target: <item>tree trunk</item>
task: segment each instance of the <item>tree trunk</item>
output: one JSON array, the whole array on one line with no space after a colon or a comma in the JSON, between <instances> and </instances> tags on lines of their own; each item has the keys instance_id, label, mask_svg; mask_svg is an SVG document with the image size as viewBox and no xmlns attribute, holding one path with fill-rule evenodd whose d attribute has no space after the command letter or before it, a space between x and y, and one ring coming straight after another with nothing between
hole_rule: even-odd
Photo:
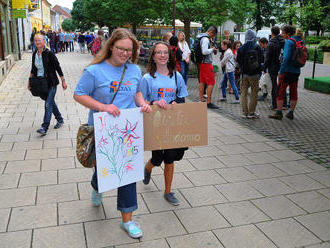
<instances>
[{"instance_id":1,"label":"tree trunk","mask_svg":"<svg viewBox=\"0 0 330 248\"><path fill-rule=\"evenodd\" d=\"M132 31L135 36L137 33L137 24L133 23L132 26Z\"/></svg>"},{"instance_id":2,"label":"tree trunk","mask_svg":"<svg viewBox=\"0 0 330 248\"><path fill-rule=\"evenodd\" d=\"M184 20L183 22L184 24L184 28L185 38L190 48L190 20Z\"/></svg>"},{"instance_id":3,"label":"tree trunk","mask_svg":"<svg viewBox=\"0 0 330 248\"><path fill-rule=\"evenodd\" d=\"M256 28L257 32L259 30L261 30L262 26L261 8L261 3L260 1L262 0L256 0L257 6L255 18L256 24Z\"/></svg>"}]
</instances>

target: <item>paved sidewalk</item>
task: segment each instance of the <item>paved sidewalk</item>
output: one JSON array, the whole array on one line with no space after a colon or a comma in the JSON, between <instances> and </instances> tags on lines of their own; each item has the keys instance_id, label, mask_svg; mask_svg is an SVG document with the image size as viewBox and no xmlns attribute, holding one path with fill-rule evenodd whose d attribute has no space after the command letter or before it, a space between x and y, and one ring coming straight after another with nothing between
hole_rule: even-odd
<instances>
[{"instance_id":1,"label":"paved sidewalk","mask_svg":"<svg viewBox=\"0 0 330 248\"><path fill-rule=\"evenodd\" d=\"M87 110L72 100L73 90L85 66L90 62L91 56L67 53L58 55L69 87L65 93L59 86L56 100L64 117L65 125L59 130L50 129L47 136L41 137L35 132L42 122L43 114L43 101L32 97L26 89L27 79L30 67L31 54L24 54L23 60L16 63L9 75L0 88L0 247L55 248L102 248L131 248L135 247L152 248L212 248L298 247L319 248L330 247L330 171L277 142L262 135L220 112L208 111L209 131L209 146L190 148L182 161L176 164L173 188L181 203L178 207L170 206L163 198L164 181L161 168L154 170L150 185L146 186L139 182L137 187L139 208L134 214L134 218L141 224L144 234L141 240L130 239L119 227L120 216L116 208L116 190L106 194L102 206L98 208L92 207L90 200L91 187L89 181L93 170L83 168L75 158L76 132L80 123L86 122ZM150 153L146 151L145 159L149 159Z\"/></svg>"}]
</instances>

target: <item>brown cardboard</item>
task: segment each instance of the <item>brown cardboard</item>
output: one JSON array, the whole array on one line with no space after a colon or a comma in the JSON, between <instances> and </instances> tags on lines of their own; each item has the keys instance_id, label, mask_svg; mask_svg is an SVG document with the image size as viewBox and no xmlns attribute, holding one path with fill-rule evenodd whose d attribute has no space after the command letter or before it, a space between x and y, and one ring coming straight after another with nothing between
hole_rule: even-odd
<instances>
[{"instance_id":1,"label":"brown cardboard","mask_svg":"<svg viewBox=\"0 0 330 248\"><path fill-rule=\"evenodd\" d=\"M208 144L208 139L207 110L206 103L200 102L196 103L174 104L168 105L168 110L161 109L160 107L153 105L151 113L144 113L144 148L146 151L185 147L198 146L203 146Z\"/></svg>"}]
</instances>

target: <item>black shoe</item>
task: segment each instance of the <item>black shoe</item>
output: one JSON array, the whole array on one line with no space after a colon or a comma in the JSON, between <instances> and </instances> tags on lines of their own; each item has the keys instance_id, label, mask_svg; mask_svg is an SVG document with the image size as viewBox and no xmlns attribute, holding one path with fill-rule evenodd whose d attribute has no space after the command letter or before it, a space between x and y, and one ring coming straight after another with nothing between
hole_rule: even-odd
<instances>
[{"instance_id":1,"label":"black shoe","mask_svg":"<svg viewBox=\"0 0 330 248\"><path fill-rule=\"evenodd\" d=\"M43 127L39 129L38 128L37 133L38 133L42 135L43 136L45 136L47 133L47 129L46 131Z\"/></svg>"},{"instance_id":2,"label":"black shoe","mask_svg":"<svg viewBox=\"0 0 330 248\"><path fill-rule=\"evenodd\" d=\"M280 114L276 112L272 115L267 116L272 119L282 120L283 116L283 114Z\"/></svg>"},{"instance_id":3,"label":"black shoe","mask_svg":"<svg viewBox=\"0 0 330 248\"><path fill-rule=\"evenodd\" d=\"M263 96L258 96L257 101L265 101L265 97Z\"/></svg>"},{"instance_id":4,"label":"black shoe","mask_svg":"<svg viewBox=\"0 0 330 248\"><path fill-rule=\"evenodd\" d=\"M218 109L220 108L216 105L212 103L208 103L207 106L207 108L214 109Z\"/></svg>"},{"instance_id":5,"label":"black shoe","mask_svg":"<svg viewBox=\"0 0 330 248\"><path fill-rule=\"evenodd\" d=\"M293 111L289 111L286 115L287 118L291 120L295 119L294 118Z\"/></svg>"},{"instance_id":6,"label":"black shoe","mask_svg":"<svg viewBox=\"0 0 330 248\"><path fill-rule=\"evenodd\" d=\"M54 126L54 129L58 129L62 127L64 123L64 121L60 122L56 122L58 123Z\"/></svg>"},{"instance_id":7,"label":"black shoe","mask_svg":"<svg viewBox=\"0 0 330 248\"><path fill-rule=\"evenodd\" d=\"M143 183L146 185L148 185L150 181L151 177L151 173L147 172L146 168L144 168L144 178Z\"/></svg>"}]
</instances>

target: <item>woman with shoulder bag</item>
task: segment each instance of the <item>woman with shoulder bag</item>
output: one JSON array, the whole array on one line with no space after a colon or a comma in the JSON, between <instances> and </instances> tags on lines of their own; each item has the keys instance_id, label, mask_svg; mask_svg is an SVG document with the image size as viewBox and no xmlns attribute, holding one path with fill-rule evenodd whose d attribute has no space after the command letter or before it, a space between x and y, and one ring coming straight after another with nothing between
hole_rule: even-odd
<instances>
[{"instance_id":1,"label":"woman with shoulder bag","mask_svg":"<svg viewBox=\"0 0 330 248\"><path fill-rule=\"evenodd\" d=\"M188 95L187 89L184 81L180 73L175 72L176 65L168 43L162 42L157 42L154 46L151 52L147 68L147 73L142 77L140 88L146 100L150 102L150 104L157 105L161 108L167 109L169 104L175 104L183 101L181 100ZM171 186L174 173L174 161L178 161L182 159L185 148L176 149L156 150L152 151L152 156L145 166L145 173L144 184L149 184L152 170L154 166L160 166L163 160L165 165L164 171L165 187L164 197L171 205L180 205L178 200L171 191ZM159 89L163 89L162 93Z\"/></svg>"},{"instance_id":2,"label":"woman with shoulder bag","mask_svg":"<svg viewBox=\"0 0 330 248\"><path fill-rule=\"evenodd\" d=\"M55 117L58 123L53 127L56 129L60 128L64 122L60 112L55 102L55 98L57 87L59 81L56 72L58 73L61 79L62 83L62 88L65 90L67 87L63 74L61 67L55 54L45 47L45 38L42 34L37 34L34 38L34 42L37 49L32 56L32 67L28 83L28 90L32 91L31 90L30 80L42 80L46 79L49 88L48 93L40 97L45 100L45 111L43 121L41 128L36 131L42 135L46 135L51 121L52 113Z\"/></svg>"},{"instance_id":3,"label":"woman with shoulder bag","mask_svg":"<svg viewBox=\"0 0 330 248\"><path fill-rule=\"evenodd\" d=\"M115 117L120 116L120 109L124 109L135 108L137 105L141 107L141 111L146 112L150 112L151 108L144 100L142 93L138 90L141 77L141 70L136 64L138 57L139 44L134 35L130 31L120 28L113 31L110 38L93 60L91 64L85 68L84 72L78 83L74 92L74 98L77 102L90 109L88 119L88 125L93 127L93 114L97 112L107 112ZM142 231L137 223L132 220L132 212L137 209L137 202L136 183L132 183L118 188L117 201L117 208L121 213L122 218L120 226L133 238L140 238L142 235ZM98 193L97 169L95 168L91 183L93 189L91 199L94 206L100 206L102 202L102 193ZM125 89L120 88L120 80L125 88Z\"/></svg>"}]
</instances>

